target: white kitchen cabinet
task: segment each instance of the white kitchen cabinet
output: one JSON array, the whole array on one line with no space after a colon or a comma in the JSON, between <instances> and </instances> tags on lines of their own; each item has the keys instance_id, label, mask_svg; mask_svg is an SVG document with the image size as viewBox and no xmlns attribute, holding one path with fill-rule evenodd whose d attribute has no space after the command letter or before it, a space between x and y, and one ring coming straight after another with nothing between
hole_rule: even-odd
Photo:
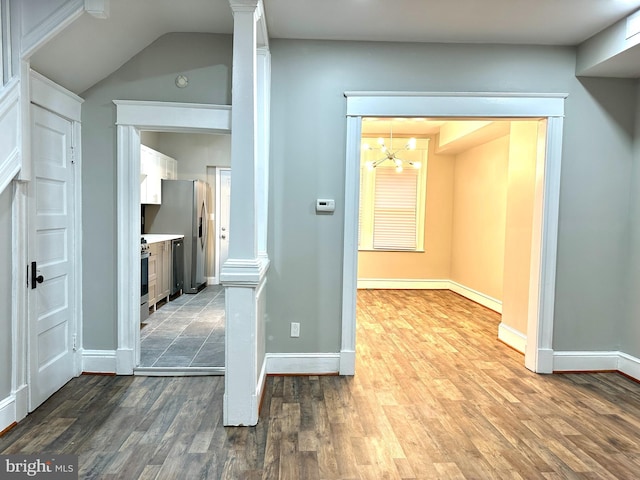
<instances>
[{"instance_id":1,"label":"white kitchen cabinet","mask_svg":"<svg viewBox=\"0 0 640 480\"><path fill-rule=\"evenodd\" d=\"M165 298L169 299L171 284L172 257L171 253L172 245L172 241L163 241L161 245L162 265L161 263L161 277L158 283L159 298L161 299Z\"/></svg>"},{"instance_id":2,"label":"white kitchen cabinet","mask_svg":"<svg viewBox=\"0 0 640 480\"><path fill-rule=\"evenodd\" d=\"M161 204L161 189L162 179L177 179L177 161L170 157L141 144L140 159L141 170L140 175L140 204Z\"/></svg>"},{"instance_id":3,"label":"white kitchen cabinet","mask_svg":"<svg viewBox=\"0 0 640 480\"><path fill-rule=\"evenodd\" d=\"M172 258L171 254L172 244L171 240L150 243L149 248L150 251L148 272L149 276L149 307L154 310L156 309L156 304L165 299L169 301L171 282L171 267Z\"/></svg>"},{"instance_id":4,"label":"white kitchen cabinet","mask_svg":"<svg viewBox=\"0 0 640 480\"><path fill-rule=\"evenodd\" d=\"M149 244L148 278L149 288L149 308L155 310L158 299L158 261L160 257L159 244L157 243Z\"/></svg>"}]
</instances>

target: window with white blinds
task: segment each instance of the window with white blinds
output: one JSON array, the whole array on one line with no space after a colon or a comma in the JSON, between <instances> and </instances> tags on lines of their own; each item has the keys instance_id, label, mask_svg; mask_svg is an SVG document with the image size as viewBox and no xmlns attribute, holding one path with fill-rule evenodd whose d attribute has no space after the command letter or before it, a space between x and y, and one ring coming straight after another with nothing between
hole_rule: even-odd
<instances>
[{"instance_id":1,"label":"window with white blinds","mask_svg":"<svg viewBox=\"0 0 640 480\"><path fill-rule=\"evenodd\" d=\"M402 151L403 168L397 169L395 163L391 162L382 163L372 168L371 162L380 160L380 150L363 148L361 159L359 223L358 244L359 250L399 251L424 251L424 225L426 190L426 179L428 139L418 139L416 150ZM406 139L400 139L399 146L391 147L394 151L406 143ZM362 138L370 144L376 143L376 139ZM392 140L385 139L386 145L392 146Z\"/></svg>"},{"instance_id":2,"label":"window with white blinds","mask_svg":"<svg viewBox=\"0 0 640 480\"><path fill-rule=\"evenodd\" d=\"M398 250L416 250L417 246L417 210L419 169L404 169L400 172L396 172L394 168L383 167L375 169L375 186L373 216L373 239L372 243L373 249Z\"/></svg>"}]
</instances>

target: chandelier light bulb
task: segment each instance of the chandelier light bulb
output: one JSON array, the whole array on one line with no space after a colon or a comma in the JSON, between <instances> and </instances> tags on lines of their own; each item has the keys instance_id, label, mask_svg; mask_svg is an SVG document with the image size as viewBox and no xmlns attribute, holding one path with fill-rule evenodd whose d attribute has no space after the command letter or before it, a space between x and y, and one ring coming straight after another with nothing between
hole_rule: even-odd
<instances>
[{"instance_id":1,"label":"chandelier light bulb","mask_svg":"<svg viewBox=\"0 0 640 480\"><path fill-rule=\"evenodd\" d=\"M374 163L373 161L367 161L365 164L368 170L371 171L375 168Z\"/></svg>"},{"instance_id":2,"label":"chandelier light bulb","mask_svg":"<svg viewBox=\"0 0 640 480\"><path fill-rule=\"evenodd\" d=\"M414 137L410 138L407 144L406 148L410 150L414 150L416 147L416 138L412 138Z\"/></svg>"},{"instance_id":3,"label":"chandelier light bulb","mask_svg":"<svg viewBox=\"0 0 640 480\"><path fill-rule=\"evenodd\" d=\"M421 168L421 162L413 162L412 165L415 169L417 169Z\"/></svg>"},{"instance_id":4,"label":"chandelier light bulb","mask_svg":"<svg viewBox=\"0 0 640 480\"><path fill-rule=\"evenodd\" d=\"M403 169L401 165L397 165L399 166L396 166L395 170L397 173L401 173L403 170Z\"/></svg>"},{"instance_id":5,"label":"chandelier light bulb","mask_svg":"<svg viewBox=\"0 0 640 480\"><path fill-rule=\"evenodd\" d=\"M363 143L362 145L362 149L365 150L371 150L371 148L369 144L367 143Z\"/></svg>"},{"instance_id":6,"label":"chandelier light bulb","mask_svg":"<svg viewBox=\"0 0 640 480\"><path fill-rule=\"evenodd\" d=\"M402 167L402 160L396 158L394 161L397 168L398 167Z\"/></svg>"}]
</instances>

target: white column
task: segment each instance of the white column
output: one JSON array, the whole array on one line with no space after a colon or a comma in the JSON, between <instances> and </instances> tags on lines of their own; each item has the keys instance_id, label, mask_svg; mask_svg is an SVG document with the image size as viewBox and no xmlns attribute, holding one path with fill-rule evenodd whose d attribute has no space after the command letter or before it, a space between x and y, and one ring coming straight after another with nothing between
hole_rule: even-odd
<instances>
[{"instance_id":1,"label":"white column","mask_svg":"<svg viewBox=\"0 0 640 480\"><path fill-rule=\"evenodd\" d=\"M220 276L226 293L225 389L223 421L225 425L255 425L258 420L258 411L264 358L257 358L264 348L258 348L258 342L264 342L261 315L261 297L259 293L264 285L268 259L259 257L258 242L259 217L266 216L266 212L258 214L258 203L262 201L260 183L266 172L259 167L259 124L257 47L257 22L260 17L260 0L229 0L234 16L232 92L231 193L230 218L229 257L222 267Z\"/></svg>"},{"instance_id":2,"label":"white column","mask_svg":"<svg viewBox=\"0 0 640 480\"><path fill-rule=\"evenodd\" d=\"M269 157L270 117L271 58L268 47L262 47L257 49L257 69L258 76L257 80L258 122L258 152L257 177L257 240L258 255L264 259L267 255L268 209Z\"/></svg>"},{"instance_id":3,"label":"white column","mask_svg":"<svg viewBox=\"0 0 640 480\"><path fill-rule=\"evenodd\" d=\"M232 173L231 186L230 229L229 258L232 262L239 259L250 260L257 258L256 215L256 197L255 192L257 145L257 96L256 23L258 16L258 0L231 0L234 17L232 92L232 120L231 165Z\"/></svg>"}]
</instances>

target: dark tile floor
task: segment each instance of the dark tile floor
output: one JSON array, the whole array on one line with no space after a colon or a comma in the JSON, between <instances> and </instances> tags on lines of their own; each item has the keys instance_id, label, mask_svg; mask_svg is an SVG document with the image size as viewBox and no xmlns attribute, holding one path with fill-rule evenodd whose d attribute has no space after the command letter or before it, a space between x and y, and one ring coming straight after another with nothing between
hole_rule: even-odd
<instances>
[{"instance_id":1,"label":"dark tile floor","mask_svg":"<svg viewBox=\"0 0 640 480\"><path fill-rule=\"evenodd\" d=\"M224 367L225 317L225 305L224 288L220 286L208 286L197 294L184 294L174 300L163 305L151 314L141 329L141 360L140 367Z\"/></svg>"}]
</instances>

